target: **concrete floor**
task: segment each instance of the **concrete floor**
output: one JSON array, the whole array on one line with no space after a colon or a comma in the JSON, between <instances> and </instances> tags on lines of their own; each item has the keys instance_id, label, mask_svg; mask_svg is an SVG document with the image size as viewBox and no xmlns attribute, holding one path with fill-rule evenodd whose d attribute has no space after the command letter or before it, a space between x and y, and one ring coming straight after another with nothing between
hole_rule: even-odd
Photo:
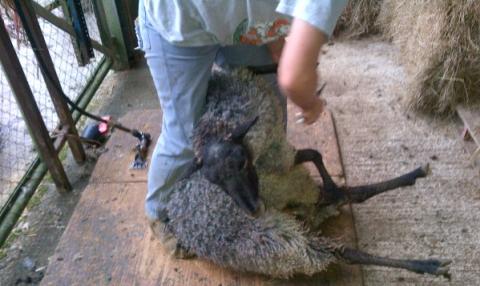
<instances>
[{"instance_id":1,"label":"concrete floor","mask_svg":"<svg viewBox=\"0 0 480 286\"><path fill-rule=\"evenodd\" d=\"M390 45L374 40L338 43L330 47L321 60L321 70L322 80L327 82L325 97L336 118L338 134L348 183L352 185L384 179L400 174L426 163L430 163L432 174L425 179L419 180L415 186L384 194L354 207L354 215L359 247L363 250L380 255L411 258L424 258L439 257L453 260L451 267L452 278L451 283L444 279L418 275L398 270L375 267L363 267L365 285L480 285L480 182L479 169L472 167L456 121L432 122L406 110L404 102L406 79L403 69L396 63L396 49Z\"/></svg>"},{"instance_id":2,"label":"concrete floor","mask_svg":"<svg viewBox=\"0 0 480 286\"><path fill-rule=\"evenodd\" d=\"M452 258L452 281L414 274L405 271L375 267L363 267L364 285L480 285L480 182L479 169L469 165L469 155L459 137L458 122L452 121L439 123L420 117L406 110L404 104L406 77L401 67L396 61L396 51L394 47L376 40L368 39L354 42L338 42L328 48L320 62L321 81L328 82L324 93L329 108L334 113L348 184L370 183L398 175L425 163L430 162L432 175L417 182L415 186L384 194L354 207L355 224L360 248L371 253L400 258ZM144 64L134 69L109 75L99 91L92 108L102 114L110 114L118 118L130 110L157 108L158 104L151 78ZM31 249L42 247L41 238L45 236L40 225L35 229L40 235L28 238L35 241L21 245L23 256ZM41 204L46 209L59 202L57 194L53 190ZM43 266L53 250L50 246L47 252L39 254L38 264ZM15 282L15 274L11 280L0 279L0 284L4 282ZM50 244L57 242L60 231L55 239L49 238ZM72 172L76 167L72 162L67 170ZM21 255L13 264L23 264ZM5 273L9 266L2 268L0 273ZM85 181L89 177L82 174Z\"/></svg>"}]
</instances>

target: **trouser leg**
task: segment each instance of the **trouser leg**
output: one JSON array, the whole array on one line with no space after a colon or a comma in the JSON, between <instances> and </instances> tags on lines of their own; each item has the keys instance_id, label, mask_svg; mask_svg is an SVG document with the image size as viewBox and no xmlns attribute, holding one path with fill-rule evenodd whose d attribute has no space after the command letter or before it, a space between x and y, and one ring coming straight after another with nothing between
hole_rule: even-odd
<instances>
[{"instance_id":1,"label":"trouser leg","mask_svg":"<svg viewBox=\"0 0 480 286\"><path fill-rule=\"evenodd\" d=\"M165 214L163 210L171 194L173 185L185 171L194 155L192 148L191 136L193 128L203 112L207 87L212 65L215 60L223 67L228 66L232 68L243 66L265 65L273 63L266 46L260 47L242 45L223 47L221 48L217 45L197 47L181 47L172 45L165 41L149 24L146 20L142 3L140 3L140 37L150 71L157 90L163 112L162 132L153 152L148 178L148 191L146 199L146 214L151 219L162 219Z\"/></svg>"},{"instance_id":2,"label":"trouser leg","mask_svg":"<svg viewBox=\"0 0 480 286\"><path fill-rule=\"evenodd\" d=\"M147 216L152 220L165 218L165 206L172 192L173 184L178 180L194 157L191 137L194 126L204 111L207 86L214 60L218 50L218 46L189 47L180 47L169 44L158 33L148 26L148 23L142 23L140 27L145 55L159 98L163 114L162 130L152 155L148 176L148 190L145 207Z\"/></svg>"}]
</instances>

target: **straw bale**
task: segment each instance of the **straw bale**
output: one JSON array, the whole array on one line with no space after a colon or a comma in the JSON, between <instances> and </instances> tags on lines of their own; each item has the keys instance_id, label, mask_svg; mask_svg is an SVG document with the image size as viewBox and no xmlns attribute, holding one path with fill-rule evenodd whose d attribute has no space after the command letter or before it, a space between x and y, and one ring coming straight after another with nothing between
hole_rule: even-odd
<instances>
[{"instance_id":1,"label":"straw bale","mask_svg":"<svg viewBox=\"0 0 480 286\"><path fill-rule=\"evenodd\" d=\"M349 38L358 38L372 34L376 34L380 31L376 21L377 17L380 12L381 5L383 0L350 0L339 20L336 27L334 35Z\"/></svg>"},{"instance_id":2,"label":"straw bale","mask_svg":"<svg viewBox=\"0 0 480 286\"><path fill-rule=\"evenodd\" d=\"M408 103L410 107L428 113L439 115L452 115L458 103L472 103L480 99L480 1L472 0L455 1L451 0L421 0L412 1L384 0L378 18L378 22L383 32L400 50L400 58L406 69L408 76L407 83Z\"/></svg>"}]
</instances>

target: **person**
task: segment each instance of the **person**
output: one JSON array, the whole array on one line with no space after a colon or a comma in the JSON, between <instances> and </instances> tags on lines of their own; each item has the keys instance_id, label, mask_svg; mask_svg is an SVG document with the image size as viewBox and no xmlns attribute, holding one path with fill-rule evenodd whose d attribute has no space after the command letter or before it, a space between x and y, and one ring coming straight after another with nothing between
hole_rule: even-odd
<instances>
[{"instance_id":1,"label":"person","mask_svg":"<svg viewBox=\"0 0 480 286\"><path fill-rule=\"evenodd\" d=\"M278 84L283 94L299 107L305 124L311 124L317 120L323 109L324 102L315 95L317 84L317 62L320 50L332 33L337 20L346 4L347 0L305 0L301 1L289 0L243 0L227 1L175 0L140 0L138 25L139 39L139 46L145 53L145 57L157 91L163 113L162 131L153 153L148 175L148 190L145 202L146 214L152 225L167 219L164 207L172 191L172 186L185 171L194 156L192 148L191 135L194 127L204 110L208 80L214 63L222 68L229 69L244 66L263 66L278 62ZM288 41L283 40L288 32Z\"/></svg>"}]
</instances>

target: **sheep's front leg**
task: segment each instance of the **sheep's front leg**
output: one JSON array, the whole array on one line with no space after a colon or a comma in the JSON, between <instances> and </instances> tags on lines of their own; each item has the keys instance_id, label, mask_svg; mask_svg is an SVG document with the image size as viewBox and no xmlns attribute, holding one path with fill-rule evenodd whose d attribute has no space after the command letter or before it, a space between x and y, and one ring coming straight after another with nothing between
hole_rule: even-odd
<instances>
[{"instance_id":1,"label":"sheep's front leg","mask_svg":"<svg viewBox=\"0 0 480 286\"><path fill-rule=\"evenodd\" d=\"M418 178L426 177L429 171L429 166L428 164L398 177L385 181L378 183L367 185L352 187L344 187L342 192L346 194L342 201L336 202L340 204L351 202L352 203L361 203L370 198L374 196L385 192L391 190L402 187L414 185Z\"/></svg>"},{"instance_id":2,"label":"sheep's front leg","mask_svg":"<svg viewBox=\"0 0 480 286\"><path fill-rule=\"evenodd\" d=\"M342 192L334 182L325 167L322 157L321 153L316 150L310 149L301 149L296 151L294 163L295 165L307 162L311 162L315 165L321 176L323 183L323 190L325 194L325 199L329 201L335 201L339 200L345 196Z\"/></svg>"},{"instance_id":3,"label":"sheep's front leg","mask_svg":"<svg viewBox=\"0 0 480 286\"><path fill-rule=\"evenodd\" d=\"M352 187L338 187L333 181L325 167L323 161L322 156L318 151L311 149L302 149L297 151L295 158L295 164L298 164L306 162L313 162L320 174L324 184L320 191L322 192L321 201L319 201L319 205L323 205L336 204L341 205L349 202L354 203L360 203L374 196L390 190L415 184L417 179L427 176L429 169L428 165L423 166L401 176L383 182L367 185Z\"/></svg>"},{"instance_id":4,"label":"sheep's front leg","mask_svg":"<svg viewBox=\"0 0 480 286\"><path fill-rule=\"evenodd\" d=\"M352 264L373 265L397 268L405 269L420 274L426 273L438 276L443 276L450 280L449 268L450 260L438 260L436 259L420 260L394 259L376 256L357 250L349 248L344 248L336 251L335 254L347 263Z\"/></svg>"}]
</instances>

